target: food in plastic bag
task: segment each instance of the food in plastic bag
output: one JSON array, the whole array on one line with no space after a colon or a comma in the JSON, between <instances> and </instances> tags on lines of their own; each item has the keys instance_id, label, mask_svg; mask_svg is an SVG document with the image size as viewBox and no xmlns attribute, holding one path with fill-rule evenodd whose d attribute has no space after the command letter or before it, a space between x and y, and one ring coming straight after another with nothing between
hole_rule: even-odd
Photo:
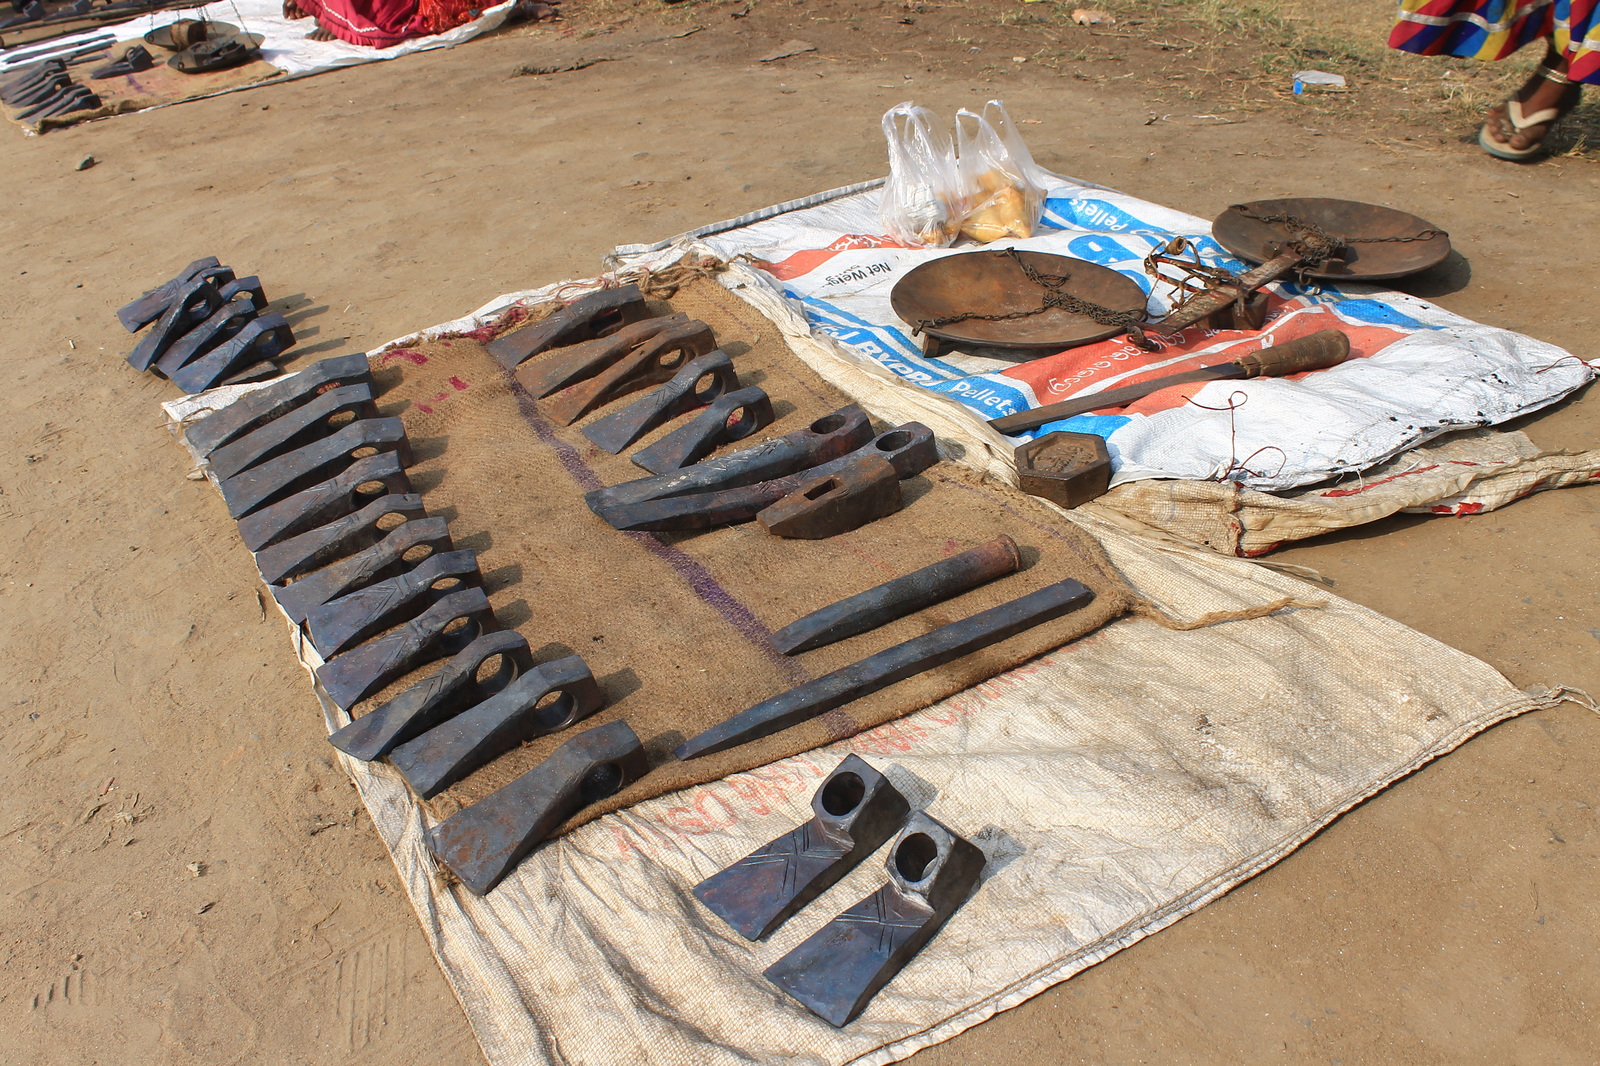
<instances>
[{"instance_id":1,"label":"food in plastic bag","mask_svg":"<svg viewBox=\"0 0 1600 1066\"><path fill-rule=\"evenodd\" d=\"M881 216L887 232L898 240L912 246L945 247L955 240L970 206L949 133L931 111L908 101L888 110L881 121L888 145L890 171L883 198Z\"/></svg>"},{"instance_id":2,"label":"food in plastic bag","mask_svg":"<svg viewBox=\"0 0 1600 1066\"><path fill-rule=\"evenodd\" d=\"M960 225L960 233L984 243L1006 237L1023 238L1031 237L1042 210L1044 194L1043 172L1036 164L1000 100L987 101L981 115L962 109L956 113L959 173L974 203Z\"/></svg>"}]
</instances>

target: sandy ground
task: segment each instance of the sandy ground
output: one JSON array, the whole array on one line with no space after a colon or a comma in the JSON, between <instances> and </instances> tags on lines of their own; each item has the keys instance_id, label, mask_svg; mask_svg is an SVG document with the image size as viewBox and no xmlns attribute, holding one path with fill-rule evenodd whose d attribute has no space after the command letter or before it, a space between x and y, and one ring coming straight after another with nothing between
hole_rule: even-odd
<instances>
[{"instance_id":1,"label":"sandy ground","mask_svg":"<svg viewBox=\"0 0 1600 1066\"><path fill-rule=\"evenodd\" d=\"M594 23L514 32L459 48L9 142L0 170L13 205L0 220L6 418L0 424L0 676L7 678L0 729L0 1062L11 1063L475 1063L479 1052L348 783L330 762L313 701L214 490L193 480L156 407L173 389L127 369L113 309L190 259L209 253L261 277L296 327L302 360L360 348L466 312L497 293L595 271L602 252L882 172L881 111L910 96L945 109L1003 95L1047 166L1208 216L1250 195L1325 194L1406 206L1449 229L1465 263L1416 290L1452 309L1593 355L1593 248L1573 239L1593 228L1599 169L1575 160L1519 169L1459 147L1417 147L1306 122L1292 101L1220 126L1203 106L1156 121L1138 86L1027 65L965 59L949 37L890 50L848 24L811 23L820 51L769 65L754 62L822 9L706 7L664 27L641 17L601 36L561 35ZM1209 908L920 1058L928 1063L1592 1063L1600 1059L1596 862L1600 722L1570 705L1502 725L1349 814L1295 854ZM1401 519L1279 553L1336 581L1337 591L1492 663L1521 686L1569 683L1600 693L1600 610L1595 601L1600 487L1544 494L1489 516ZM1547 447L1594 447L1600 402L1589 394L1524 427ZM515 65L611 60L557 76L508 78ZM901 15L862 6L857 22Z\"/></svg>"}]
</instances>

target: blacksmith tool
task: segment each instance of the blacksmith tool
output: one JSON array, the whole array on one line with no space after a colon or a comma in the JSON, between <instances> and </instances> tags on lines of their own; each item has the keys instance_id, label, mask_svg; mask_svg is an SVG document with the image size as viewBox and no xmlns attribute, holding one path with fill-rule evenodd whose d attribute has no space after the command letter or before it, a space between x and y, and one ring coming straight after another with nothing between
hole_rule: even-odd
<instances>
[{"instance_id":1,"label":"blacksmith tool","mask_svg":"<svg viewBox=\"0 0 1600 1066\"><path fill-rule=\"evenodd\" d=\"M390 760L419 799L429 799L522 743L563 730L597 712L604 704L604 696L581 656L569 656L528 670L495 696L452 717L391 751Z\"/></svg>"},{"instance_id":2,"label":"blacksmith tool","mask_svg":"<svg viewBox=\"0 0 1600 1066\"><path fill-rule=\"evenodd\" d=\"M207 459L213 476L221 480L230 478L246 469L327 436L350 420L372 420L378 416L370 384L357 384L333 389L319 394L310 402L215 450Z\"/></svg>"},{"instance_id":3,"label":"blacksmith tool","mask_svg":"<svg viewBox=\"0 0 1600 1066\"><path fill-rule=\"evenodd\" d=\"M254 557L263 581L274 585L303 575L375 544L402 522L423 520L427 515L421 495L408 493L382 496L355 512L261 550ZM384 525L385 519L400 521Z\"/></svg>"},{"instance_id":4,"label":"blacksmith tool","mask_svg":"<svg viewBox=\"0 0 1600 1066\"><path fill-rule=\"evenodd\" d=\"M681 761L721 751L777 732L943 664L1080 609L1093 600L1094 594L1079 582L1068 579L929 632L764 701L693 738L675 750Z\"/></svg>"},{"instance_id":5,"label":"blacksmith tool","mask_svg":"<svg viewBox=\"0 0 1600 1066\"><path fill-rule=\"evenodd\" d=\"M773 635L772 644L785 654L792 655L822 647L871 630L964 593L1020 569L1021 561L1018 547L1012 538L1003 534L990 541L830 605L794 621Z\"/></svg>"},{"instance_id":6,"label":"blacksmith tool","mask_svg":"<svg viewBox=\"0 0 1600 1066\"><path fill-rule=\"evenodd\" d=\"M173 278L122 307L116 313L118 319L130 333L136 333L145 326L160 318L180 291L200 273L212 268L229 272L229 277L216 283L220 284L233 280L231 270L219 266L219 260L213 256L194 261Z\"/></svg>"},{"instance_id":7,"label":"blacksmith tool","mask_svg":"<svg viewBox=\"0 0 1600 1066\"><path fill-rule=\"evenodd\" d=\"M584 415L625 395L670 380L687 361L712 353L716 345L712 330L702 322L692 320L663 330L641 344L602 372L551 397L545 413L559 424L570 425Z\"/></svg>"},{"instance_id":8,"label":"blacksmith tool","mask_svg":"<svg viewBox=\"0 0 1600 1066\"><path fill-rule=\"evenodd\" d=\"M841 914L767 969L764 975L817 1016L840 1028L858 1016L868 1003L920 951L973 892L986 860L985 853L922 810L912 814L890 848L886 861L888 883Z\"/></svg>"},{"instance_id":9,"label":"blacksmith tool","mask_svg":"<svg viewBox=\"0 0 1600 1066\"><path fill-rule=\"evenodd\" d=\"M253 275L227 282L219 288L219 293L225 301L246 294L259 312L267 309L268 302L258 275Z\"/></svg>"},{"instance_id":10,"label":"blacksmith tool","mask_svg":"<svg viewBox=\"0 0 1600 1066\"><path fill-rule=\"evenodd\" d=\"M933 434L921 423L909 423L880 435L855 452L813 468L757 484L713 492L600 508L597 513L609 524L620 530L668 531L706 528L749 521L783 498L821 479L838 473L866 456L875 454L889 462L900 480L914 476L938 461Z\"/></svg>"},{"instance_id":11,"label":"blacksmith tool","mask_svg":"<svg viewBox=\"0 0 1600 1066\"><path fill-rule=\"evenodd\" d=\"M440 658L454 655L481 635L498 627L483 589L474 587L447 594L421 615L388 634L328 660L316 670L316 676L329 696L344 711L409 671Z\"/></svg>"},{"instance_id":12,"label":"blacksmith tool","mask_svg":"<svg viewBox=\"0 0 1600 1066\"><path fill-rule=\"evenodd\" d=\"M608 453L617 454L657 427L690 411L709 405L724 394L738 389L738 378L731 359L720 349L690 360L668 382L635 403L591 423L582 429L584 436Z\"/></svg>"},{"instance_id":13,"label":"blacksmith tool","mask_svg":"<svg viewBox=\"0 0 1600 1066\"><path fill-rule=\"evenodd\" d=\"M115 77L126 76L150 69L155 61L147 49L142 45L135 45L130 48L118 59L104 66L94 69L89 76L91 80L103 80Z\"/></svg>"},{"instance_id":14,"label":"blacksmith tool","mask_svg":"<svg viewBox=\"0 0 1600 1066\"><path fill-rule=\"evenodd\" d=\"M693 890L698 899L747 940L763 940L803 907L836 883L898 831L911 810L906 799L883 774L852 753L822 782L812 797L813 818L790 832L775 839L730 866L699 883Z\"/></svg>"},{"instance_id":15,"label":"blacksmith tool","mask_svg":"<svg viewBox=\"0 0 1600 1066\"><path fill-rule=\"evenodd\" d=\"M1104 438L1096 434L1059 431L1049 433L1018 446L1015 451L1019 486L1025 493L1048 500L1066 508L1073 508L1097 498L1108 491L1113 470L1109 450Z\"/></svg>"},{"instance_id":16,"label":"blacksmith tool","mask_svg":"<svg viewBox=\"0 0 1600 1066\"><path fill-rule=\"evenodd\" d=\"M296 623L303 622L312 609L396 574L409 563L423 561L416 558L451 552L453 548L446 520L440 516L403 523L374 545L285 586L272 588L274 597L289 618Z\"/></svg>"},{"instance_id":17,"label":"blacksmith tool","mask_svg":"<svg viewBox=\"0 0 1600 1066\"><path fill-rule=\"evenodd\" d=\"M66 64L58 59L50 59L33 66L0 84L0 101L12 106L16 106L16 101L41 85L53 81L65 73Z\"/></svg>"},{"instance_id":18,"label":"blacksmith tool","mask_svg":"<svg viewBox=\"0 0 1600 1066\"><path fill-rule=\"evenodd\" d=\"M241 539L249 550L256 551L354 512L381 493L410 493L410 484L396 452L386 451L358 460L337 476L251 514L238 523Z\"/></svg>"},{"instance_id":19,"label":"blacksmith tool","mask_svg":"<svg viewBox=\"0 0 1600 1066\"><path fill-rule=\"evenodd\" d=\"M169 380L189 394L203 391L260 362L274 360L296 344L293 332L282 314L274 312L251 320L235 336L171 375Z\"/></svg>"},{"instance_id":20,"label":"blacksmith tool","mask_svg":"<svg viewBox=\"0 0 1600 1066\"><path fill-rule=\"evenodd\" d=\"M137 371L146 371L185 333L205 320L223 305L219 292L207 277L201 276L187 282L176 292L157 322L138 341L127 356L127 362Z\"/></svg>"},{"instance_id":21,"label":"blacksmith tool","mask_svg":"<svg viewBox=\"0 0 1600 1066\"><path fill-rule=\"evenodd\" d=\"M614 794L650 770L641 742L625 721L619 720L583 732L557 749L549 758L514 781L434 827L427 836L431 852L475 894L481 896L493 889L534 847L580 809Z\"/></svg>"},{"instance_id":22,"label":"blacksmith tool","mask_svg":"<svg viewBox=\"0 0 1600 1066\"><path fill-rule=\"evenodd\" d=\"M1284 376L1328 368L1342 363L1349 355L1349 338L1339 330L1329 329L1284 344L1245 354L1229 361L1182 373L1168 375L1128 387L1103 390L991 420L988 424L1005 435L1036 429L1046 424L1097 410L1122 407L1162 389L1181 384L1271 376Z\"/></svg>"},{"instance_id":23,"label":"blacksmith tool","mask_svg":"<svg viewBox=\"0 0 1600 1066\"><path fill-rule=\"evenodd\" d=\"M676 313L671 315L646 319L623 326L613 333L565 347L548 351L536 363L524 363L515 372L516 380L537 398L542 398L592 377L606 369L636 347L668 328L688 322L688 314Z\"/></svg>"},{"instance_id":24,"label":"blacksmith tool","mask_svg":"<svg viewBox=\"0 0 1600 1066\"><path fill-rule=\"evenodd\" d=\"M596 514L609 507L711 492L763 482L815 466L856 450L874 436L867 415L852 403L811 423L804 429L757 444L735 453L702 462L690 468L587 492L584 499Z\"/></svg>"},{"instance_id":25,"label":"blacksmith tool","mask_svg":"<svg viewBox=\"0 0 1600 1066\"><path fill-rule=\"evenodd\" d=\"M324 389L362 383L371 384L370 365L365 353L353 353L318 361L280 382L251 393L186 427L184 433L186 441L202 456L208 456L219 447L313 399Z\"/></svg>"},{"instance_id":26,"label":"blacksmith tool","mask_svg":"<svg viewBox=\"0 0 1600 1066\"><path fill-rule=\"evenodd\" d=\"M329 737L327 742L354 759L380 759L399 746L506 689L507 685L533 669L533 654L523 636L507 628L497 632L487 632L457 653L442 667L374 710L363 715ZM500 665L485 676L482 668L498 655Z\"/></svg>"},{"instance_id":27,"label":"blacksmith tool","mask_svg":"<svg viewBox=\"0 0 1600 1066\"><path fill-rule=\"evenodd\" d=\"M673 472L696 463L722 445L738 441L771 424L775 417L771 401L763 389L752 386L725 393L693 420L629 457L635 465L656 474Z\"/></svg>"},{"instance_id":28,"label":"blacksmith tool","mask_svg":"<svg viewBox=\"0 0 1600 1066\"><path fill-rule=\"evenodd\" d=\"M527 641L514 631L504 630L481 635L436 672L328 737L331 744L352 757L366 761L382 757L401 744L419 736L462 711L497 694L518 677L535 667ZM486 677L479 676L485 665L498 655L499 667Z\"/></svg>"},{"instance_id":29,"label":"blacksmith tool","mask_svg":"<svg viewBox=\"0 0 1600 1066\"><path fill-rule=\"evenodd\" d=\"M433 553L411 570L356 590L308 610L305 619L308 635L320 655L328 658L419 614L443 595L463 587L483 584L474 550Z\"/></svg>"},{"instance_id":30,"label":"blacksmith tool","mask_svg":"<svg viewBox=\"0 0 1600 1066\"><path fill-rule=\"evenodd\" d=\"M101 99L85 86L78 84L71 84L46 101L21 112L16 117L21 120L35 121L68 114L76 111L89 110L100 107L102 103Z\"/></svg>"},{"instance_id":31,"label":"blacksmith tool","mask_svg":"<svg viewBox=\"0 0 1600 1066\"><path fill-rule=\"evenodd\" d=\"M171 377L172 373L235 336L251 321L257 317L257 309L247 294L231 299L223 296L220 289L218 294L225 302L205 320L191 328L169 346L150 368L161 376Z\"/></svg>"},{"instance_id":32,"label":"blacksmith tool","mask_svg":"<svg viewBox=\"0 0 1600 1066\"><path fill-rule=\"evenodd\" d=\"M74 83L62 64L59 69L52 70L44 75L19 85L0 98L9 106L16 109L30 108L52 99L63 90L71 87Z\"/></svg>"},{"instance_id":33,"label":"blacksmith tool","mask_svg":"<svg viewBox=\"0 0 1600 1066\"><path fill-rule=\"evenodd\" d=\"M536 323L507 334L485 345L486 350L506 369L513 370L529 358L550 348L569 345L615 331L619 327L649 317L643 296L636 285L630 284L616 288L601 290L581 297Z\"/></svg>"},{"instance_id":34,"label":"blacksmith tool","mask_svg":"<svg viewBox=\"0 0 1600 1066\"><path fill-rule=\"evenodd\" d=\"M333 476L356 458L356 452L396 451L403 466L411 463L410 448L401 419L390 417L357 420L348 424L327 438L311 443L247 469L219 483L219 489L232 517L239 518Z\"/></svg>"},{"instance_id":35,"label":"blacksmith tool","mask_svg":"<svg viewBox=\"0 0 1600 1066\"><path fill-rule=\"evenodd\" d=\"M894 467L880 455L868 454L831 473L815 476L758 513L755 520L770 534L793 539L824 539L850 531L899 511L903 505L899 476Z\"/></svg>"}]
</instances>

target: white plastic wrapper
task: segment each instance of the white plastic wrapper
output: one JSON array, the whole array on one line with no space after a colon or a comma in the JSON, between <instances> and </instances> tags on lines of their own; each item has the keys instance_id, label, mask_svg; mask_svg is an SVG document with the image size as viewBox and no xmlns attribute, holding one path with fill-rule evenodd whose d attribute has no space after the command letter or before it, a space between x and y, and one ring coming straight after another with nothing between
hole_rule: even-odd
<instances>
[{"instance_id":1,"label":"white plastic wrapper","mask_svg":"<svg viewBox=\"0 0 1600 1066\"><path fill-rule=\"evenodd\" d=\"M955 241L969 206L950 133L930 110L905 101L885 113L882 122L889 152L890 174L883 196L881 215L884 227L900 241L911 247L944 247Z\"/></svg>"}]
</instances>

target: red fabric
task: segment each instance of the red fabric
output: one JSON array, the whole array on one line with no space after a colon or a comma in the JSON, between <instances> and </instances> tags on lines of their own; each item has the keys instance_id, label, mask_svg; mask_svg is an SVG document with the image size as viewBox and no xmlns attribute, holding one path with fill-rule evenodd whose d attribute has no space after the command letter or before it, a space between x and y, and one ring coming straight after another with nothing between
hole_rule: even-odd
<instances>
[{"instance_id":1,"label":"red fabric","mask_svg":"<svg viewBox=\"0 0 1600 1066\"><path fill-rule=\"evenodd\" d=\"M351 44L379 48L390 47L407 39L439 33L468 22L479 13L471 4L472 0L299 0L299 6L337 37Z\"/></svg>"}]
</instances>

